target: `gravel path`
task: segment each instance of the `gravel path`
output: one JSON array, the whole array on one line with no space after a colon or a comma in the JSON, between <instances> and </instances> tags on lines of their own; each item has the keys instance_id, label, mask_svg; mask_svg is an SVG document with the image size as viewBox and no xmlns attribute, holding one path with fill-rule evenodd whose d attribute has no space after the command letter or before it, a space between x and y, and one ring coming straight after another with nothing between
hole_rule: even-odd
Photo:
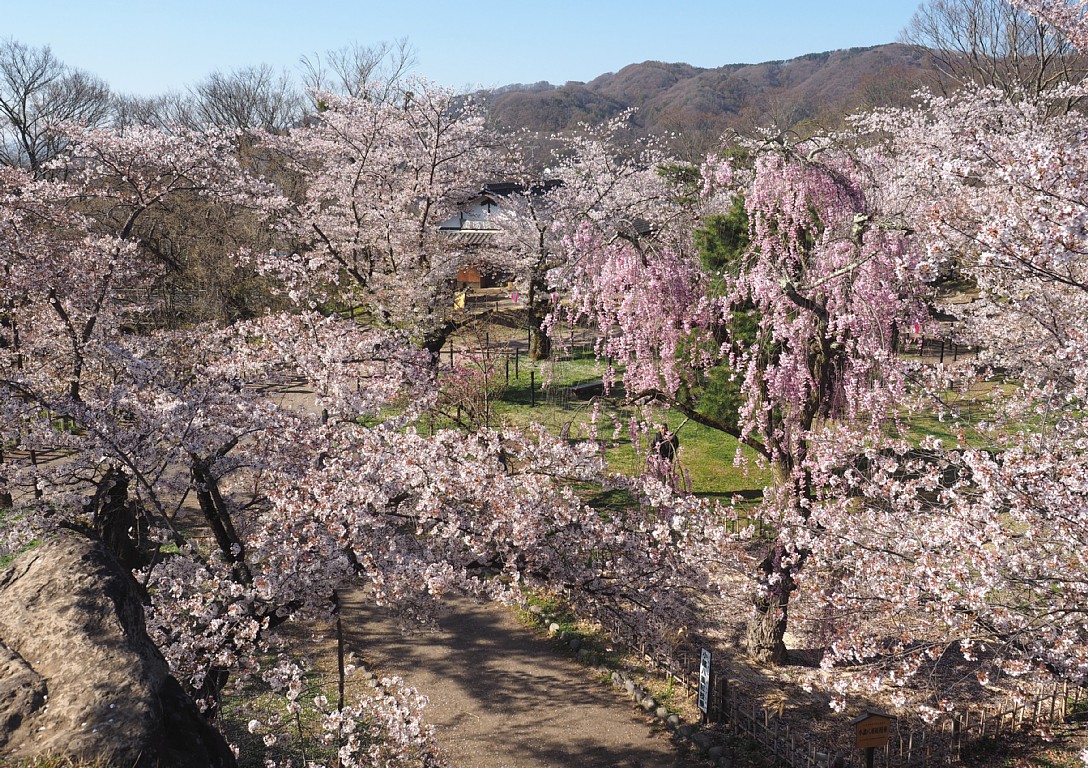
<instances>
[{"instance_id":1,"label":"gravel path","mask_svg":"<svg viewBox=\"0 0 1088 768\"><path fill-rule=\"evenodd\" d=\"M347 646L377 674L397 674L430 698L425 718L437 728L439 740L453 768L680 768L702 764L682 755L669 736L611 689L589 678L587 670L558 654L548 643L517 622L506 608L462 598L447 599L434 629L402 628L394 616L367 605L358 593L345 600L343 612Z\"/></svg>"}]
</instances>

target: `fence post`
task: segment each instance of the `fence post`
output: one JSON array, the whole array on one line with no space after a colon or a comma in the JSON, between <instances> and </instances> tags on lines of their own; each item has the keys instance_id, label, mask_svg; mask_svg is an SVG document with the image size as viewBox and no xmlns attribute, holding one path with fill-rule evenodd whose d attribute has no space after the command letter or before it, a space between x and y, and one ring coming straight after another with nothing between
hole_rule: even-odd
<instances>
[{"instance_id":1,"label":"fence post","mask_svg":"<svg viewBox=\"0 0 1088 768\"><path fill-rule=\"evenodd\" d=\"M530 371L530 385L531 403L531 407L535 407L536 402L535 379L535 371Z\"/></svg>"}]
</instances>

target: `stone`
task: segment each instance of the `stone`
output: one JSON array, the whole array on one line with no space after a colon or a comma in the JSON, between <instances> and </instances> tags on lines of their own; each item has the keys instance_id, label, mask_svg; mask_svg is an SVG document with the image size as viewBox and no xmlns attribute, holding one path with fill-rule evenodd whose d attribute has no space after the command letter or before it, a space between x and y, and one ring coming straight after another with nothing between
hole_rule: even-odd
<instances>
[{"instance_id":1,"label":"stone","mask_svg":"<svg viewBox=\"0 0 1088 768\"><path fill-rule=\"evenodd\" d=\"M10 648L0 644L0 733L6 733L18 729L26 713L41 709L46 702L47 690L44 680Z\"/></svg>"},{"instance_id":2,"label":"stone","mask_svg":"<svg viewBox=\"0 0 1088 768\"><path fill-rule=\"evenodd\" d=\"M569 646L573 651L577 651L581 648L582 642L579 637L575 637L569 641Z\"/></svg>"},{"instance_id":3,"label":"stone","mask_svg":"<svg viewBox=\"0 0 1088 768\"><path fill-rule=\"evenodd\" d=\"M655 711L656 716L661 719L666 719L669 715L668 709L660 705Z\"/></svg>"},{"instance_id":4,"label":"stone","mask_svg":"<svg viewBox=\"0 0 1088 768\"><path fill-rule=\"evenodd\" d=\"M698 731L692 738L693 743L702 751L706 751L713 746L713 740L711 736L704 731Z\"/></svg>"},{"instance_id":5,"label":"stone","mask_svg":"<svg viewBox=\"0 0 1088 768\"><path fill-rule=\"evenodd\" d=\"M554 635L554 634L558 633L560 629L560 625L558 623L552 622L548 628L549 633Z\"/></svg>"},{"instance_id":6,"label":"stone","mask_svg":"<svg viewBox=\"0 0 1088 768\"><path fill-rule=\"evenodd\" d=\"M708 757L714 760L721 758L724 752L724 748L720 745L716 745L709 748L707 752Z\"/></svg>"},{"instance_id":7,"label":"stone","mask_svg":"<svg viewBox=\"0 0 1088 768\"><path fill-rule=\"evenodd\" d=\"M163 657L147 636L138 585L103 546L77 533L65 531L15 559L0 575L0 752L6 758L58 757L142 768L233 768L237 763L223 737L210 725L171 674Z\"/></svg>"},{"instance_id":8,"label":"stone","mask_svg":"<svg viewBox=\"0 0 1088 768\"><path fill-rule=\"evenodd\" d=\"M680 727L680 717L676 714L671 714L666 718L666 722L668 726L675 729Z\"/></svg>"},{"instance_id":9,"label":"stone","mask_svg":"<svg viewBox=\"0 0 1088 768\"><path fill-rule=\"evenodd\" d=\"M685 724L679 726L677 730L677 734L683 738L690 738L692 734L693 730L691 726Z\"/></svg>"}]
</instances>

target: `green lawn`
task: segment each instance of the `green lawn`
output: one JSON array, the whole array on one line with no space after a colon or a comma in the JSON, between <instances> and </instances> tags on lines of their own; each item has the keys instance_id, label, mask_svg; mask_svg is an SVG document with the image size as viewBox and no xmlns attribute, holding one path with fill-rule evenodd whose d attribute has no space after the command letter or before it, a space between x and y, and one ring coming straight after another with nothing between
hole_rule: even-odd
<instances>
[{"instance_id":1,"label":"green lawn","mask_svg":"<svg viewBox=\"0 0 1088 768\"><path fill-rule=\"evenodd\" d=\"M553 361L531 361L524 354L508 360L500 355L494 361L498 386L491 404L492 426L504 424L518 426L539 423L574 440L592 438L593 403L571 391L572 387L600 382L605 368L586 350L576 358ZM754 452L745 448L742 455L748 460L740 466L735 465L738 443L733 437L691 421L676 413L660 410L656 418L664 416L672 429L677 430L681 445L678 467L690 477L691 489L699 495L719 496L726 500L737 492L749 496L758 494L769 481L769 473L756 466ZM616 471L630 474L640 471L642 461L632 442L629 426L633 410L622 403L622 391L614 391L599 402L597 435L604 445L610 466ZM650 437L643 435L640 440L643 453Z\"/></svg>"},{"instance_id":2,"label":"green lawn","mask_svg":"<svg viewBox=\"0 0 1088 768\"><path fill-rule=\"evenodd\" d=\"M623 391L618 388L599 401L596 430L592 424L594 409L587 395L580 397L575 388L601 382L606 364L597 360L588 346L580 346L555 361L531 361L525 353L493 352L487 360L492 367L490 399L487 405L487 421L490 426L509 425L523 427L535 422L574 440L597 438L603 443L611 469L629 474L641 472L649 436L640 435L641 451L635 451L629 426L635 412L623 402ZM721 432L686 419L680 414L663 410L645 418L664 418L680 439L679 467L686 475L694 494L728 500L737 493L749 498L757 497L771 481L770 472L757 465L755 453L745 447L741 452L742 461L737 461L738 440ZM949 411L939 418L937 408L925 413L903 413L902 418L909 438L916 443L930 435L950 446L962 443L982 447L992 444L978 426L994 417L992 399L1009 385L998 382L978 382L965 391L942 392L942 399ZM454 421L436 419L433 427L452 426Z\"/></svg>"},{"instance_id":3,"label":"green lawn","mask_svg":"<svg viewBox=\"0 0 1088 768\"><path fill-rule=\"evenodd\" d=\"M939 438L945 446L963 445L978 448L988 448L995 447L991 436L981 431L980 426L992 421L998 413L993 399L1010 391L1014 386L1003 382L983 381L973 383L967 390L950 390L940 394L943 410L935 402L931 410L902 414L909 439L916 444L926 437ZM1019 425L1007 425L1006 429L1017 429ZM1019 426L1034 428L1031 424Z\"/></svg>"}]
</instances>

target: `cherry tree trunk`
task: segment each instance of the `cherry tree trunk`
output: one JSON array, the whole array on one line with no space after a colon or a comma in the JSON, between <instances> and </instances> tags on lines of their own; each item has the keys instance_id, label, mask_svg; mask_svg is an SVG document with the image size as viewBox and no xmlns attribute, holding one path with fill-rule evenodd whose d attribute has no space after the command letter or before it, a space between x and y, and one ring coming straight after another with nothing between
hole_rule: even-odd
<instances>
[{"instance_id":1,"label":"cherry tree trunk","mask_svg":"<svg viewBox=\"0 0 1088 768\"><path fill-rule=\"evenodd\" d=\"M148 561L146 549L148 545L142 534L146 531L147 526L138 513L135 502L129 495L129 481L122 471L110 467L99 482L95 493L89 504L95 532L100 540L114 555L125 568L131 570L145 566Z\"/></svg>"},{"instance_id":2,"label":"cherry tree trunk","mask_svg":"<svg viewBox=\"0 0 1088 768\"><path fill-rule=\"evenodd\" d=\"M551 340L547 333L538 326L531 325L529 329L529 350L528 352L530 359L538 361L550 358L552 344Z\"/></svg>"},{"instance_id":3,"label":"cherry tree trunk","mask_svg":"<svg viewBox=\"0 0 1088 768\"><path fill-rule=\"evenodd\" d=\"M0 450L0 510L13 508L14 501L9 482L6 476L2 474L4 458L2 450Z\"/></svg>"},{"instance_id":4,"label":"cherry tree trunk","mask_svg":"<svg viewBox=\"0 0 1088 768\"><path fill-rule=\"evenodd\" d=\"M784 641L788 620L788 608L789 592L780 595L772 594L755 601L755 608L746 628L745 639L748 656L761 664L785 664L789 656Z\"/></svg>"},{"instance_id":5,"label":"cherry tree trunk","mask_svg":"<svg viewBox=\"0 0 1088 768\"><path fill-rule=\"evenodd\" d=\"M220 550L228 561L232 563L232 569L235 579L241 584L252 585L253 579L245 558L245 543L234 527L230 510L220 490L218 480L209 469L210 462L201 460L194 456L190 468L200 509L215 538Z\"/></svg>"},{"instance_id":6,"label":"cherry tree trunk","mask_svg":"<svg viewBox=\"0 0 1088 768\"><path fill-rule=\"evenodd\" d=\"M783 639L788 625L790 596L798 588L793 576L795 566L783 562L783 546L776 540L771 546L759 568L763 572L766 591L754 599L754 610L746 629L746 647L748 655L757 662L767 664L784 664L789 656Z\"/></svg>"},{"instance_id":7,"label":"cherry tree trunk","mask_svg":"<svg viewBox=\"0 0 1088 768\"><path fill-rule=\"evenodd\" d=\"M438 327L433 329L426 334L421 342L421 347L425 350L431 353L432 361L437 365L442 351L450 337L457 327L455 323L451 322L447 322Z\"/></svg>"},{"instance_id":8,"label":"cherry tree trunk","mask_svg":"<svg viewBox=\"0 0 1088 768\"><path fill-rule=\"evenodd\" d=\"M529 358L536 361L548 359L551 355L552 347L552 341L547 331L543 327L543 321L547 311L547 305L540 306L540 297L547 295L545 287L539 280L534 279L530 282L527 300L527 323L529 331Z\"/></svg>"}]
</instances>

